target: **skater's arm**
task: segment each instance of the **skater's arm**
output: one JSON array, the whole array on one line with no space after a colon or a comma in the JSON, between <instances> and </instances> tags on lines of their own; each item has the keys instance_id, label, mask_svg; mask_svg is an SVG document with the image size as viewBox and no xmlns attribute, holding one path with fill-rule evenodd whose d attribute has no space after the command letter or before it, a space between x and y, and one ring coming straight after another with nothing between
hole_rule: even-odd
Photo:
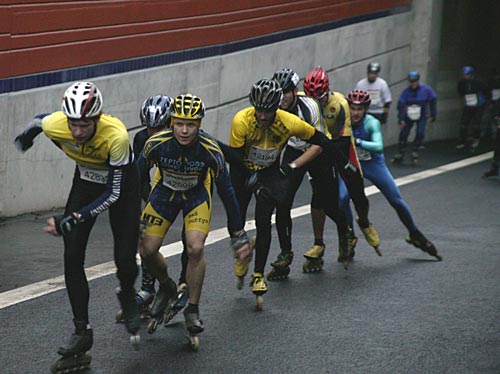
<instances>
[{"instance_id":1,"label":"skater's arm","mask_svg":"<svg viewBox=\"0 0 500 374\"><path fill-rule=\"evenodd\" d=\"M24 131L16 137L14 143L17 149L22 152L26 152L33 144L34 139L42 132L42 119L51 113L43 113L45 114L40 114L35 117L28 125Z\"/></svg>"},{"instance_id":2,"label":"skater's arm","mask_svg":"<svg viewBox=\"0 0 500 374\"><path fill-rule=\"evenodd\" d=\"M383 137L381 129L381 126L379 121L373 118L373 120L367 121L364 125L367 132L370 136L370 140L362 140L357 137L355 140L356 145L366 150L373 152L383 152Z\"/></svg>"}]
</instances>

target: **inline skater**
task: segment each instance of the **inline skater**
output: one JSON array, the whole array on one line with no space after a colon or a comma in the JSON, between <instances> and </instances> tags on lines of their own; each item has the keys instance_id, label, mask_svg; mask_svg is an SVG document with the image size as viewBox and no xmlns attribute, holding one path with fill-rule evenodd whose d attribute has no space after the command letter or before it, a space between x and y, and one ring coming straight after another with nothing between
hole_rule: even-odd
<instances>
[{"instance_id":1,"label":"inline skater","mask_svg":"<svg viewBox=\"0 0 500 374\"><path fill-rule=\"evenodd\" d=\"M464 104L460 121L460 131L459 140L456 149L461 150L466 148L470 151L474 151L479 145L481 119L486 102L487 92L485 84L474 76L474 69L470 66L464 66L462 69L462 77L459 81L457 86L458 92L462 99Z\"/></svg>"},{"instance_id":2,"label":"inline skater","mask_svg":"<svg viewBox=\"0 0 500 374\"><path fill-rule=\"evenodd\" d=\"M118 293L126 328L132 334L131 341L136 345L139 340L140 319L138 307L134 300L135 294L134 283L138 272L136 257L139 234L140 202L140 189L139 176L126 127L118 118L102 113L103 99L101 93L93 82L77 82L70 85L64 93L61 111L38 115L31 121L26 130L15 139L16 146L24 152L32 146L34 138L42 132L70 158L77 163L72 186L63 215L51 217L43 231L56 236L63 236L65 282L72 310L75 330L66 346L59 348L58 353L63 357L53 365L52 372L57 373L90 366L90 357L86 354L93 346L93 332L90 325L88 312L89 288L84 269L85 254L89 235L98 215L108 209L114 241L114 256L121 289Z\"/></svg>"},{"instance_id":3,"label":"inline skater","mask_svg":"<svg viewBox=\"0 0 500 374\"><path fill-rule=\"evenodd\" d=\"M391 92L387 83L383 78L379 77L381 67L378 62L370 62L367 67L367 77L359 81L356 85L354 89L368 92L372 100L368 112L370 114L376 118L384 125L387 121L389 110L392 100Z\"/></svg>"},{"instance_id":4,"label":"inline skater","mask_svg":"<svg viewBox=\"0 0 500 374\"><path fill-rule=\"evenodd\" d=\"M409 84L403 91L398 100L398 116L400 129L398 151L391 161L394 163L402 163L407 147L407 140L413 126L416 125L416 133L413 145L413 150L411 154L413 164L418 164L419 160L419 150L423 144L427 120L429 117L431 122L435 122L436 118L436 104L437 96L433 89L429 86L420 82L420 74L416 71L410 71L407 76Z\"/></svg>"},{"instance_id":5,"label":"inline skater","mask_svg":"<svg viewBox=\"0 0 500 374\"><path fill-rule=\"evenodd\" d=\"M289 180L289 193L286 200L285 208L277 210L276 217L276 226L280 243L281 251L276 260L271 263L272 268L267 276L267 280L277 280L284 279L288 276L293 256L291 237L292 225L291 210L294 198L306 172L310 174L314 183L312 185L313 193L311 201L311 207L323 210L337 224L339 240L339 253L347 252L349 243L353 238L352 230L348 227L344 213L339 209L338 192L338 176L331 163L323 153L316 157L314 161L300 168L289 168L288 164L301 157L309 158L307 153L315 154L319 146L310 144L292 135L284 149L281 162L281 171ZM324 123L319 104L315 99L298 92L299 75L287 67L274 73L273 77L281 86L283 93L283 99L279 108L296 115L319 131L324 132ZM324 250L323 251L305 256L307 260L303 267L304 272L315 272L322 271Z\"/></svg>"},{"instance_id":6,"label":"inline skater","mask_svg":"<svg viewBox=\"0 0 500 374\"><path fill-rule=\"evenodd\" d=\"M366 113L370 103L370 95L364 91L354 90L347 95L351 116L351 122L358 156L364 173L364 177L369 180L380 190L387 200L396 211L400 220L409 231L409 235L405 240L411 244L441 261L442 257L438 253L433 243L428 240L416 226L408 206L401 196L399 189L385 163L383 148L384 148L380 122L376 118ZM342 209L344 210L352 222L352 215L349 203L349 193L344 183L340 182L340 197Z\"/></svg>"},{"instance_id":7,"label":"inline skater","mask_svg":"<svg viewBox=\"0 0 500 374\"><path fill-rule=\"evenodd\" d=\"M251 281L252 292L257 296L257 308L262 311L263 303L262 295L267 292L267 284L263 276L271 242L271 215L274 210L286 209L286 199L288 187L288 179L281 175L279 158L282 150L291 136L296 136L313 144L320 145L330 158L343 157L334 144L329 141L324 134L316 130L310 125L296 116L278 108L283 97L281 86L273 79L262 79L252 85L249 95L250 106L236 113L232 122L229 146L233 148L240 156L245 167L244 169L231 168L231 178L244 218L252 193L256 196L255 218L257 231L255 247L255 259L254 270ZM300 168L312 159L315 155L310 155L310 159L302 157L287 165L288 169ZM343 260L349 253L342 253Z\"/></svg>"},{"instance_id":8,"label":"inline skater","mask_svg":"<svg viewBox=\"0 0 500 374\"><path fill-rule=\"evenodd\" d=\"M368 218L369 210L369 202L364 191L364 183L361 168L355 152L354 141L352 136L351 121L348 104L342 93L330 91L329 77L323 67L319 66L310 71L304 81L304 90L307 95L317 99L321 105L326 127L330 137L341 147L342 151L350 160L356 169L346 168L339 164L334 165L338 171L350 192L358 217L357 221L367 241L375 250L381 256L379 249L380 241L378 234ZM325 247L323 239L325 219L324 213L319 209L311 208L311 215L315 242L307 254L321 253ZM352 246L351 257L355 254L354 248L358 239L354 237L350 242Z\"/></svg>"},{"instance_id":9,"label":"inline skater","mask_svg":"<svg viewBox=\"0 0 500 374\"><path fill-rule=\"evenodd\" d=\"M176 284L169 276L165 259L159 252L163 239L178 214L182 209L184 220L185 240L188 256L186 278L189 291L189 305L183 310L188 335L192 349L197 350L199 346L198 334L205 330L199 315L199 302L205 271L204 245L210 226L213 181L218 178L225 169L225 161L221 150L215 141L199 131L205 112L204 104L199 97L188 94L176 96L170 108L171 129L156 134L147 141L139 159L140 176L145 176L154 164L159 169L160 179L153 187L142 216L146 224L145 232L140 244L141 256L147 267L159 282L160 286L151 307L152 320L148 326L148 331L152 333L163 319L164 311L176 302L178 294ZM229 184L224 196L233 205L231 209L239 221L234 224L231 243L236 256L243 260L249 255L249 242L246 233L243 229L239 207Z\"/></svg>"},{"instance_id":10,"label":"inline skater","mask_svg":"<svg viewBox=\"0 0 500 374\"><path fill-rule=\"evenodd\" d=\"M174 100L171 97L163 95L155 95L146 99L141 106L139 115L141 123L145 128L135 134L133 141L133 150L135 159L138 160L141 153L147 140L153 135L168 128L171 120L169 111L171 103ZM143 262L141 262L141 288L137 293L135 299L140 308L143 319L149 316L149 306L153 300L155 293L155 278L149 271ZM148 197L151 190L151 181L148 173L142 181L141 195L144 202L147 202ZM122 309L116 315L117 322L123 322ZM183 297L178 300L187 302L187 297ZM183 305L179 305L177 309L182 309ZM180 282L179 288L183 285ZM183 286L184 291L187 288Z\"/></svg>"}]
</instances>

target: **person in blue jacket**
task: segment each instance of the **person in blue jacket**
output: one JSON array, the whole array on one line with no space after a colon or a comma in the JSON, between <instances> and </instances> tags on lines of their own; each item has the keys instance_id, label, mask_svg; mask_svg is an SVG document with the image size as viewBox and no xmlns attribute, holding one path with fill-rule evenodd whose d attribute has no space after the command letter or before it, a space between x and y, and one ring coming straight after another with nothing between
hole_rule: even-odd
<instances>
[{"instance_id":1,"label":"person in blue jacket","mask_svg":"<svg viewBox=\"0 0 500 374\"><path fill-rule=\"evenodd\" d=\"M418 163L419 157L418 150L422 147L425 134L425 129L428 117L432 123L436 118L436 104L437 96L434 90L429 86L420 82L420 74L416 71L412 71L408 73L407 78L409 83L408 87L403 90L398 100L398 115L400 130L398 152L391 161L397 163L402 162L407 148L407 140L413 126L416 124L416 134L413 144L412 159L415 164Z\"/></svg>"},{"instance_id":2,"label":"person in blue jacket","mask_svg":"<svg viewBox=\"0 0 500 374\"><path fill-rule=\"evenodd\" d=\"M351 117L352 130L358 156L364 177L370 181L380 190L387 200L396 211L400 220L408 230L409 236L404 240L441 261L442 257L438 254L435 245L427 239L417 227L407 204L401 195L392 175L386 165L383 150L383 137L379 120L367 113L371 100L370 96L366 91L354 90L347 95ZM339 178L339 187L340 205L352 226L353 218L349 202L350 198L349 193L343 181Z\"/></svg>"}]
</instances>

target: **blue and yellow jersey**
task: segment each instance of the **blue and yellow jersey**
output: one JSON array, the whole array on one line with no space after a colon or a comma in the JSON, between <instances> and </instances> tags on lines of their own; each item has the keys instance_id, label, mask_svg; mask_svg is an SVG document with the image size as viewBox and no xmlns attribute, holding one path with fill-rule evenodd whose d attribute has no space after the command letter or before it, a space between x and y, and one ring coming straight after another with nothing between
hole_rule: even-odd
<instances>
[{"instance_id":1,"label":"blue and yellow jersey","mask_svg":"<svg viewBox=\"0 0 500 374\"><path fill-rule=\"evenodd\" d=\"M235 148L244 148L243 160L246 167L251 170L260 170L270 166L279 159L282 150L290 137L295 136L304 140L308 140L315 134L316 130L311 125L292 114L280 109L277 110L274 122L271 126L265 127L260 125L255 116L255 111L254 107L249 107L240 111L234 116L231 129L229 146Z\"/></svg>"},{"instance_id":2,"label":"blue and yellow jersey","mask_svg":"<svg viewBox=\"0 0 500 374\"><path fill-rule=\"evenodd\" d=\"M332 92L328 104L323 109L323 116L327 130L327 136L331 139L337 139L343 136L352 136L351 120L348 102L342 94L337 92Z\"/></svg>"},{"instance_id":3,"label":"blue and yellow jersey","mask_svg":"<svg viewBox=\"0 0 500 374\"><path fill-rule=\"evenodd\" d=\"M160 177L158 183L173 191L180 191L185 192L204 185L205 180L208 176L212 181L224 170L225 164L224 156L216 141L200 132L198 134L193 143L188 146L181 146L175 139L172 130L169 129L158 133L149 138L146 143L139 159L139 164L141 175L148 173L150 168L156 165L159 171Z\"/></svg>"},{"instance_id":4,"label":"blue and yellow jersey","mask_svg":"<svg viewBox=\"0 0 500 374\"><path fill-rule=\"evenodd\" d=\"M127 130L124 124L117 118L107 114L102 114L97 123L95 132L91 139L83 144L77 144L74 140L68 126L68 119L61 110L44 117L41 123L42 129L45 135L59 146L64 153L80 165L86 166L98 169L107 170L109 166L119 167L124 166L132 162L133 156L131 151L130 142Z\"/></svg>"}]
</instances>

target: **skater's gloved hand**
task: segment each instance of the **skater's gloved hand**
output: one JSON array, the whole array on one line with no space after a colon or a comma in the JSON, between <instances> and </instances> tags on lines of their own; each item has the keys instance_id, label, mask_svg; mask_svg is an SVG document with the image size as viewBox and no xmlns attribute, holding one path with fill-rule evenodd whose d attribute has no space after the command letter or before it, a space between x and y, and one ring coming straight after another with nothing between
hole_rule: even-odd
<instances>
[{"instance_id":1,"label":"skater's gloved hand","mask_svg":"<svg viewBox=\"0 0 500 374\"><path fill-rule=\"evenodd\" d=\"M14 143L18 151L25 153L33 144L33 140L29 138L26 134L21 134L16 137Z\"/></svg>"},{"instance_id":2,"label":"skater's gloved hand","mask_svg":"<svg viewBox=\"0 0 500 374\"><path fill-rule=\"evenodd\" d=\"M381 116L380 122L382 123L380 124L386 124L388 115L388 113L384 112L383 112Z\"/></svg>"},{"instance_id":3,"label":"skater's gloved hand","mask_svg":"<svg viewBox=\"0 0 500 374\"><path fill-rule=\"evenodd\" d=\"M80 222L78 213L74 213L65 216L63 215L58 215L51 218L47 221L48 225L44 229L44 231L56 236L69 234L68 233Z\"/></svg>"},{"instance_id":4,"label":"skater's gloved hand","mask_svg":"<svg viewBox=\"0 0 500 374\"><path fill-rule=\"evenodd\" d=\"M355 145L359 147L360 145L361 147L362 139L358 138L355 138Z\"/></svg>"},{"instance_id":5,"label":"skater's gloved hand","mask_svg":"<svg viewBox=\"0 0 500 374\"><path fill-rule=\"evenodd\" d=\"M269 189L262 185L259 181L257 172L254 172L250 174L245 183L246 186L248 190L256 195L256 197L266 200L268 200L272 199L271 193Z\"/></svg>"},{"instance_id":6,"label":"skater's gloved hand","mask_svg":"<svg viewBox=\"0 0 500 374\"><path fill-rule=\"evenodd\" d=\"M251 251L248 236L245 230L241 230L241 231L234 235L231 239L231 247L234 252L234 257L240 260L244 260L250 255Z\"/></svg>"},{"instance_id":7,"label":"skater's gloved hand","mask_svg":"<svg viewBox=\"0 0 500 374\"><path fill-rule=\"evenodd\" d=\"M296 168L296 164L293 162L291 163L286 163L280 166L280 173L282 177L286 177L292 174Z\"/></svg>"}]
</instances>

